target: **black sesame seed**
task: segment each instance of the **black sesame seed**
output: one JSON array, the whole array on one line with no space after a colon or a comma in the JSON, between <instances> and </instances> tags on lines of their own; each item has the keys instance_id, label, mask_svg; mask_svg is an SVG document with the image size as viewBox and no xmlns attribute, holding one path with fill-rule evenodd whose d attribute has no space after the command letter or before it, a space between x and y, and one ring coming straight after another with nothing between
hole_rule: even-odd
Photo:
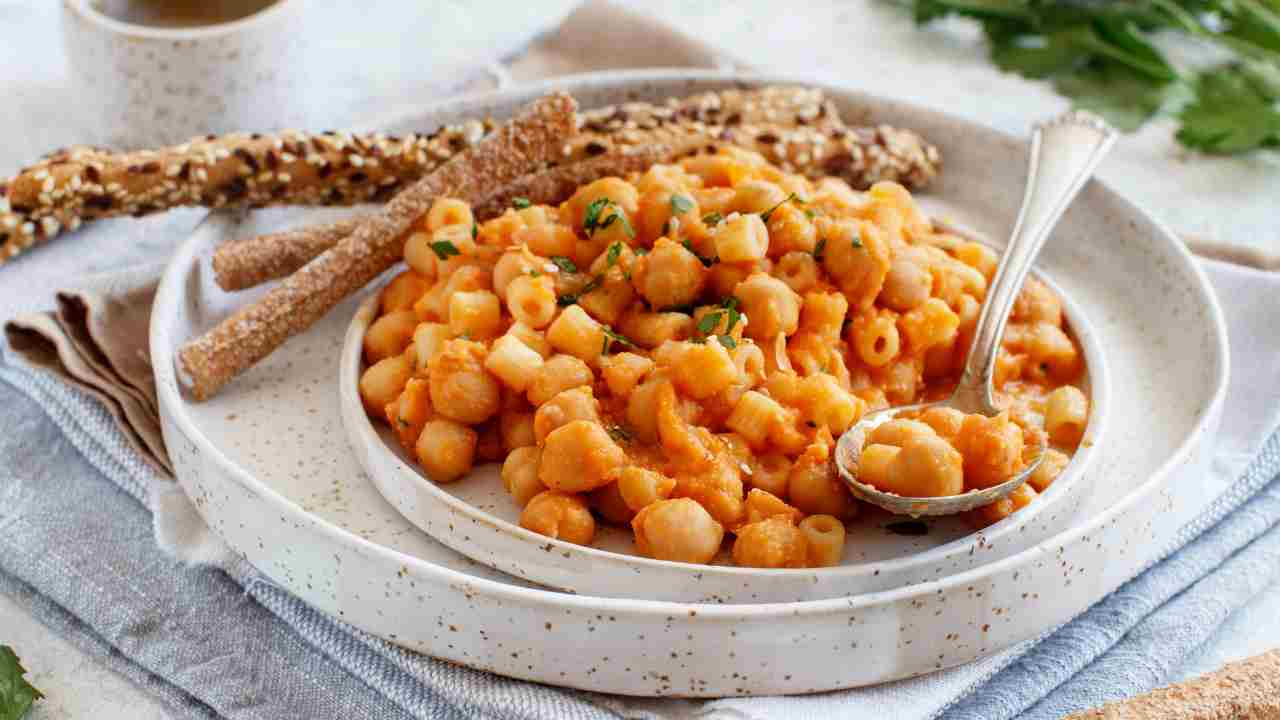
<instances>
[{"instance_id":1,"label":"black sesame seed","mask_svg":"<svg viewBox=\"0 0 1280 720\"><path fill-rule=\"evenodd\" d=\"M282 198L287 192L289 188L285 185L281 184L276 186L272 188L271 193L273 197L278 198Z\"/></svg>"},{"instance_id":2,"label":"black sesame seed","mask_svg":"<svg viewBox=\"0 0 1280 720\"><path fill-rule=\"evenodd\" d=\"M776 134L769 132L762 132L755 137L757 141L767 144L776 144L780 139Z\"/></svg>"},{"instance_id":3,"label":"black sesame seed","mask_svg":"<svg viewBox=\"0 0 1280 720\"><path fill-rule=\"evenodd\" d=\"M742 115L736 112L726 117L723 123L727 126L736 126L742 122Z\"/></svg>"},{"instance_id":4,"label":"black sesame seed","mask_svg":"<svg viewBox=\"0 0 1280 720\"><path fill-rule=\"evenodd\" d=\"M260 165L255 157L249 151L244 148L237 148L233 153L245 163L245 164L252 172L256 173L260 170Z\"/></svg>"},{"instance_id":5,"label":"black sesame seed","mask_svg":"<svg viewBox=\"0 0 1280 720\"><path fill-rule=\"evenodd\" d=\"M230 199L237 200L243 197L248 191L247 183L241 178L237 177L224 185L223 190Z\"/></svg>"},{"instance_id":6,"label":"black sesame seed","mask_svg":"<svg viewBox=\"0 0 1280 720\"><path fill-rule=\"evenodd\" d=\"M317 138L312 138L310 142L312 146L317 153L325 153L327 149L323 142L322 142Z\"/></svg>"},{"instance_id":7,"label":"black sesame seed","mask_svg":"<svg viewBox=\"0 0 1280 720\"><path fill-rule=\"evenodd\" d=\"M607 147L601 143L594 141L589 141L584 147L585 153L589 156L597 156L607 152Z\"/></svg>"},{"instance_id":8,"label":"black sesame seed","mask_svg":"<svg viewBox=\"0 0 1280 720\"><path fill-rule=\"evenodd\" d=\"M268 168L272 170L278 169L280 162L280 157L273 150L269 150L266 155L266 163Z\"/></svg>"},{"instance_id":9,"label":"black sesame seed","mask_svg":"<svg viewBox=\"0 0 1280 720\"><path fill-rule=\"evenodd\" d=\"M465 148L465 141L460 136L451 136L448 141L450 148L456 151L459 151Z\"/></svg>"},{"instance_id":10,"label":"black sesame seed","mask_svg":"<svg viewBox=\"0 0 1280 720\"><path fill-rule=\"evenodd\" d=\"M129 165L126 170L128 174L138 174L142 172L142 165Z\"/></svg>"},{"instance_id":11,"label":"black sesame seed","mask_svg":"<svg viewBox=\"0 0 1280 720\"><path fill-rule=\"evenodd\" d=\"M29 214L35 209L31 206L23 204L13 203L11 205L11 209L14 213L22 215Z\"/></svg>"},{"instance_id":12,"label":"black sesame seed","mask_svg":"<svg viewBox=\"0 0 1280 720\"><path fill-rule=\"evenodd\" d=\"M5 245L8 241L11 236L7 233L0 233L0 246Z\"/></svg>"},{"instance_id":13,"label":"black sesame seed","mask_svg":"<svg viewBox=\"0 0 1280 720\"><path fill-rule=\"evenodd\" d=\"M254 141L260 140L264 136L260 133L255 132L250 135L250 139Z\"/></svg>"},{"instance_id":14,"label":"black sesame seed","mask_svg":"<svg viewBox=\"0 0 1280 720\"><path fill-rule=\"evenodd\" d=\"M157 161L150 161L142 165L142 172L147 173L155 173L160 171L161 167L160 163Z\"/></svg>"},{"instance_id":15,"label":"black sesame seed","mask_svg":"<svg viewBox=\"0 0 1280 720\"><path fill-rule=\"evenodd\" d=\"M218 138L219 137L215 134L209 134L205 136L206 141L213 142L217 140Z\"/></svg>"},{"instance_id":16,"label":"black sesame seed","mask_svg":"<svg viewBox=\"0 0 1280 720\"><path fill-rule=\"evenodd\" d=\"M358 171L353 173L349 176L350 180L355 183L361 183L365 182L368 178L367 174L363 172Z\"/></svg>"},{"instance_id":17,"label":"black sesame seed","mask_svg":"<svg viewBox=\"0 0 1280 720\"><path fill-rule=\"evenodd\" d=\"M327 178L333 173L333 165L327 162L320 166L317 172L318 177L322 178Z\"/></svg>"},{"instance_id":18,"label":"black sesame seed","mask_svg":"<svg viewBox=\"0 0 1280 720\"><path fill-rule=\"evenodd\" d=\"M90 165L85 168L86 175L91 182L98 183L101 179L100 174L96 167Z\"/></svg>"},{"instance_id":19,"label":"black sesame seed","mask_svg":"<svg viewBox=\"0 0 1280 720\"><path fill-rule=\"evenodd\" d=\"M180 168L178 176L180 180L187 181L190 179L191 171L191 161L185 161Z\"/></svg>"}]
</instances>

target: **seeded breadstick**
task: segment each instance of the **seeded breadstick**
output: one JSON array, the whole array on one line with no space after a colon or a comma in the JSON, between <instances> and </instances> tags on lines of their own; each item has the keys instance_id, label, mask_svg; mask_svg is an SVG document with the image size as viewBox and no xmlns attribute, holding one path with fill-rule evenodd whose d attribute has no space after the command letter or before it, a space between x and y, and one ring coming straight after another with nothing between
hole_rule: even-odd
<instances>
[{"instance_id":1,"label":"seeded breadstick","mask_svg":"<svg viewBox=\"0 0 1280 720\"><path fill-rule=\"evenodd\" d=\"M122 153L81 146L58 151L0 184L0 263L87 221L123 215L140 216L180 206L348 205L387 197L475 143L493 128L490 122L469 121L428 134L400 137L327 132L317 135L290 132L268 135L242 133L200 138L173 148ZM731 90L670 100L660 105L629 103L584 113L583 122L594 134L609 135L676 120L707 123L719 118L749 122L799 123L818 116L823 103L821 91L795 87L768 87L756 90ZM553 162L559 165L602 154L608 150L589 141L566 148Z\"/></svg>"},{"instance_id":2,"label":"seeded breadstick","mask_svg":"<svg viewBox=\"0 0 1280 720\"><path fill-rule=\"evenodd\" d=\"M576 129L576 102L563 91L542 97L521 111L515 119L392 198L384 207L366 218L352 234L316 258L257 301L234 313L206 334L186 344L179 353L179 377L196 400L207 399L237 375L271 353L288 338L307 329L333 307L399 261L403 249L398 239L438 196L454 196L473 203L482 200L481 189L508 184L550 162Z\"/></svg>"},{"instance_id":3,"label":"seeded breadstick","mask_svg":"<svg viewBox=\"0 0 1280 720\"><path fill-rule=\"evenodd\" d=\"M180 206L194 206L344 205L383 200L480 139L492 128L489 122L470 121L426 135L390 136L379 134L357 135L334 132L312 135L289 131L270 135L240 133L196 139L189 143L157 151L147 150L121 154L88 147L75 147L52 154L0 186L0 262L87 221L124 215L141 216Z\"/></svg>"}]
</instances>

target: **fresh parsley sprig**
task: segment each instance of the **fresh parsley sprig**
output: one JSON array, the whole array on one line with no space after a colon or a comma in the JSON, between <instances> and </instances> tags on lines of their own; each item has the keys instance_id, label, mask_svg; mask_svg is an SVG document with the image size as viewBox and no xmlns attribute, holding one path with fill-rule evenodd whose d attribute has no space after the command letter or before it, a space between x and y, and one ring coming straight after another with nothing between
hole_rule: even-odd
<instances>
[{"instance_id":1,"label":"fresh parsley sprig","mask_svg":"<svg viewBox=\"0 0 1280 720\"><path fill-rule=\"evenodd\" d=\"M1280 146L1280 3L1275 0L1129 0L1125 2L1055 2L1051 0L901 0L912 9L919 24L950 15L970 17L982 26L989 42L991 60L1003 70L1047 81L1077 106L1097 112L1121 129L1136 130L1158 114L1178 118L1177 140L1187 147L1211 153L1236 153ZM1161 33L1212 46L1227 59L1209 67L1184 67L1172 61L1154 38Z\"/></svg>"},{"instance_id":2,"label":"fresh parsley sprig","mask_svg":"<svg viewBox=\"0 0 1280 720\"><path fill-rule=\"evenodd\" d=\"M628 238L635 239L635 232L628 219L621 209L614 201L607 197L601 197L593 201L588 205L584 214L583 227L584 233L590 237L598 230L604 230L616 223L620 224ZM613 207L613 212L605 216L606 209Z\"/></svg>"},{"instance_id":3,"label":"fresh parsley sprig","mask_svg":"<svg viewBox=\"0 0 1280 720\"><path fill-rule=\"evenodd\" d=\"M429 246L439 259L443 262L452 256L457 256L462 253L453 242L446 240L432 241Z\"/></svg>"},{"instance_id":4,"label":"fresh parsley sprig","mask_svg":"<svg viewBox=\"0 0 1280 720\"><path fill-rule=\"evenodd\" d=\"M0 645L0 720L17 720L27 713L36 700L41 699L45 696L25 679L27 672L13 649L5 645Z\"/></svg>"},{"instance_id":5,"label":"fresh parsley sprig","mask_svg":"<svg viewBox=\"0 0 1280 720\"><path fill-rule=\"evenodd\" d=\"M731 295L722 302L720 308L707 313L699 321L696 326L696 334L692 341L697 342L702 342L712 335L719 326L722 320L727 319L725 332L716 336L717 340L727 349L736 349L736 341L731 334L733 330L741 319L742 315L738 308L739 300Z\"/></svg>"}]
</instances>

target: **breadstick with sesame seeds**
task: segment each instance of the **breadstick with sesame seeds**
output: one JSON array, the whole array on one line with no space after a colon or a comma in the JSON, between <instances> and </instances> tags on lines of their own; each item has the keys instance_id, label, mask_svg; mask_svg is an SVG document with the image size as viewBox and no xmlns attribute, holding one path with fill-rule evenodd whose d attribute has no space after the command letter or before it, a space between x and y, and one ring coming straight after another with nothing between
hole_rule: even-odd
<instances>
[{"instance_id":1,"label":"breadstick with sesame seeds","mask_svg":"<svg viewBox=\"0 0 1280 720\"><path fill-rule=\"evenodd\" d=\"M469 121L426 135L395 136L330 132L314 135L290 131L269 135L240 133L195 139L188 143L166 149L119 153L88 147L76 147L56 152L0 184L0 262L89 221L116 216L142 216L181 206L225 207L283 205L348 205L385 199L476 142L493 128L490 122Z\"/></svg>"},{"instance_id":2,"label":"breadstick with sesame seeds","mask_svg":"<svg viewBox=\"0 0 1280 720\"><path fill-rule=\"evenodd\" d=\"M0 263L92 220L125 215L140 216L180 206L348 205L385 198L472 145L493 128L489 121L469 121L430 133L398 137L327 132L315 136L291 131L269 135L241 133L199 138L173 148L117 153L87 146L59 150L7 181L0 180ZM825 103L821 90L771 86L752 90L735 89L670 99L661 104L629 103L585 112L581 121L602 137L676 121L712 123L718 118L753 123L770 121L801 124L820 117ZM608 151L596 142L568 144L552 164L576 162Z\"/></svg>"},{"instance_id":3,"label":"breadstick with sesame seeds","mask_svg":"<svg viewBox=\"0 0 1280 720\"><path fill-rule=\"evenodd\" d=\"M362 221L356 231L303 267L258 300L232 314L208 332L184 345L178 356L178 375L194 400L206 400L243 371L267 356L289 338L303 331L347 297L396 264L402 253L401 235L441 196L454 196L473 203L483 198L482 189L507 184L550 162L576 130L576 102L567 93L557 92L540 98L521 110L514 119L393 197L385 206Z\"/></svg>"},{"instance_id":4,"label":"breadstick with sesame seeds","mask_svg":"<svg viewBox=\"0 0 1280 720\"><path fill-rule=\"evenodd\" d=\"M227 242L215 250L212 261L216 282L225 291L238 291L288 276L353 232L364 218L354 217L331 223ZM664 146L639 146L527 175L493 193L473 208L474 217L482 221L498 216L508 208L517 196L534 203L553 205L565 200L578 186L606 177L640 171L671 156L670 150Z\"/></svg>"}]
</instances>

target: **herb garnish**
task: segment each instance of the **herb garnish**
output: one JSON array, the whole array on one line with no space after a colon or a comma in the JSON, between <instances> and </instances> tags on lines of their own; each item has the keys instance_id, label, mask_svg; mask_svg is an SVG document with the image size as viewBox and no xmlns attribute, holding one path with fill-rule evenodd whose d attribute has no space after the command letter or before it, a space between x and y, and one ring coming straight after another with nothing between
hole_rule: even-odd
<instances>
[{"instance_id":1,"label":"herb garnish","mask_svg":"<svg viewBox=\"0 0 1280 720\"><path fill-rule=\"evenodd\" d=\"M633 440L634 434L630 429L618 424L608 425L606 429L608 433L615 441L623 443L629 443Z\"/></svg>"},{"instance_id":2,"label":"herb garnish","mask_svg":"<svg viewBox=\"0 0 1280 720\"><path fill-rule=\"evenodd\" d=\"M607 354L612 343L615 342L630 347L636 347L635 343L623 335L614 331L610 327L605 327L603 331L604 333L604 339L601 354Z\"/></svg>"},{"instance_id":3,"label":"herb garnish","mask_svg":"<svg viewBox=\"0 0 1280 720\"><path fill-rule=\"evenodd\" d=\"M677 194L673 194L670 199L670 204L672 215L680 215L688 212L694 209L694 204L691 199L683 195Z\"/></svg>"},{"instance_id":4,"label":"herb garnish","mask_svg":"<svg viewBox=\"0 0 1280 720\"><path fill-rule=\"evenodd\" d=\"M457 256L461 254L460 250L456 246L453 242L446 240L432 241L429 246L441 261L447 260L450 256Z\"/></svg>"},{"instance_id":5,"label":"herb garnish","mask_svg":"<svg viewBox=\"0 0 1280 720\"><path fill-rule=\"evenodd\" d=\"M564 272L569 273L576 273L578 270L576 264L568 257L556 255L557 256L551 256L549 259L554 265Z\"/></svg>"},{"instance_id":6,"label":"herb garnish","mask_svg":"<svg viewBox=\"0 0 1280 720\"><path fill-rule=\"evenodd\" d=\"M741 319L741 313L738 309L739 300L731 295L721 303L720 309L709 312L700 319L696 327L696 335L691 341L701 343L712 334L727 315L727 321L725 333L715 336L726 349L736 349L736 341L730 334Z\"/></svg>"},{"instance_id":7,"label":"herb garnish","mask_svg":"<svg viewBox=\"0 0 1280 720\"><path fill-rule=\"evenodd\" d=\"M699 254L694 248L689 238L685 238L682 243L683 247L698 258L706 268L720 261L718 257L706 257Z\"/></svg>"},{"instance_id":8,"label":"herb garnish","mask_svg":"<svg viewBox=\"0 0 1280 720\"><path fill-rule=\"evenodd\" d=\"M531 207L532 203L528 198L522 197L514 197L512 200L512 206L517 209L525 209Z\"/></svg>"},{"instance_id":9,"label":"herb garnish","mask_svg":"<svg viewBox=\"0 0 1280 720\"><path fill-rule=\"evenodd\" d=\"M45 698L40 691L28 683L24 676L27 672L10 646L0 645L0 720L17 720L27 713L36 700Z\"/></svg>"},{"instance_id":10,"label":"herb garnish","mask_svg":"<svg viewBox=\"0 0 1280 720\"><path fill-rule=\"evenodd\" d=\"M585 234L592 236L598 230L605 230L616 222L621 224L626 235L631 239L635 239L635 232L621 208L613 201L605 196L590 202L584 214L583 229ZM602 219L602 214L612 205L614 212Z\"/></svg>"},{"instance_id":11,"label":"herb garnish","mask_svg":"<svg viewBox=\"0 0 1280 720\"><path fill-rule=\"evenodd\" d=\"M827 244L827 240L825 237L819 239L812 254L816 262L822 262Z\"/></svg>"},{"instance_id":12,"label":"herb garnish","mask_svg":"<svg viewBox=\"0 0 1280 720\"><path fill-rule=\"evenodd\" d=\"M702 222L707 225L712 226L716 225L723 221L724 217L721 213L713 211L706 214L702 217Z\"/></svg>"},{"instance_id":13,"label":"herb garnish","mask_svg":"<svg viewBox=\"0 0 1280 720\"><path fill-rule=\"evenodd\" d=\"M791 192L782 200L772 207L760 214L761 219L766 223L768 223L771 216L778 208L790 201L795 201L799 204L803 204L795 192Z\"/></svg>"},{"instance_id":14,"label":"herb garnish","mask_svg":"<svg viewBox=\"0 0 1280 720\"><path fill-rule=\"evenodd\" d=\"M471 237L474 242L478 237L478 227L477 223L473 221L471 232Z\"/></svg>"},{"instance_id":15,"label":"herb garnish","mask_svg":"<svg viewBox=\"0 0 1280 720\"><path fill-rule=\"evenodd\" d=\"M1280 145L1280 5L1272 0L1136 0L1129 2L1084 2L1062 3L1022 0L910 0L918 25L949 15L974 18L986 32L991 60L1002 70L1050 82L1058 93L1071 99L1076 106L1099 113L1122 130L1135 130L1160 114L1178 119L1177 139L1186 147L1212 153L1235 153ZM1155 42L1156 36L1172 36L1215 47L1188 57L1208 58L1208 62L1174 62L1165 42Z\"/></svg>"}]
</instances>

